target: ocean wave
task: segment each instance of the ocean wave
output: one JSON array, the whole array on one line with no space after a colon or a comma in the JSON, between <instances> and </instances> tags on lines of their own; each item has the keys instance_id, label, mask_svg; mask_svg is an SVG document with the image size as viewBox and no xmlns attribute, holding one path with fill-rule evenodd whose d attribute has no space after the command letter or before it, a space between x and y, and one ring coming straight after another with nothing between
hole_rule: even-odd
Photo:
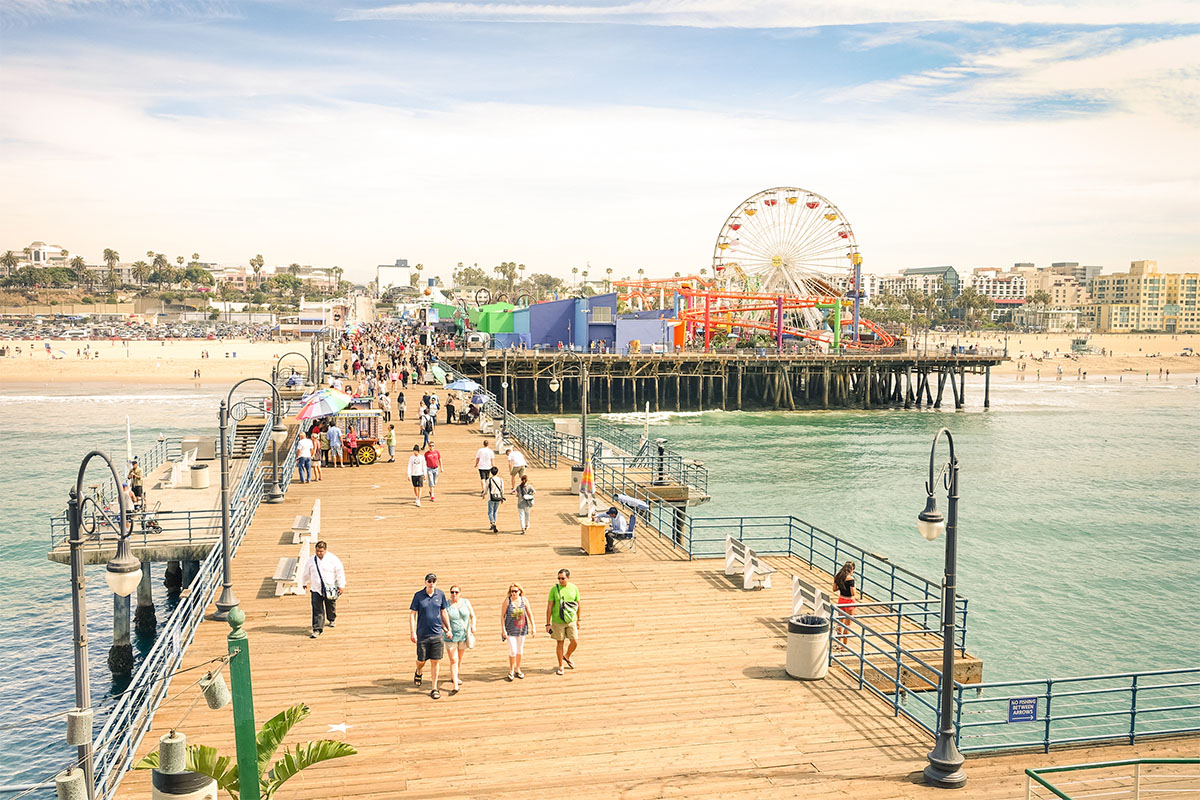
<instances>
[{"instance_id":1,"label":"ocean wave","mask_svg":"<svg viewBox=\"0 0 1200 800\"><path fill-rule=\"evenodd\" d=\"M608 413L600 415L602 419L617 423L636 425L643 425L648 418L651 425L665 424L672 419L685 418L695 418L711 412L711 411L682 411L678 412L668 411L658 411L649 413L641 412ZM718 408L712 411L721 411Z\"/></svg>"}]
</instances>

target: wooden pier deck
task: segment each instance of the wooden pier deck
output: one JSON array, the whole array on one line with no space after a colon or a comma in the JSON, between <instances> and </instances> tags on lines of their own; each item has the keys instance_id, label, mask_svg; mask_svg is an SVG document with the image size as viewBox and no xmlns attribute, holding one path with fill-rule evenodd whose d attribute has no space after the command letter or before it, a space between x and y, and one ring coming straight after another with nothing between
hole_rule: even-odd
<instances>
[{"instance_id":1,"label":"wooden pier deck","mask_svg":"<svg viewBox=\"0 0 1200 800\"><path fill-rule=\"evenodd\" d=\"M438 427L436 439L446 461L436 501L416 509L404 468L415 424L404 422L395 464L325 471L323 482L292 487L284 504L262 506L233 563L236 591L248 620L258 723L297 701L309 703L313 714L293 730L288 742L337 737L357 746L359 755L316 766L291 780L279 798L506 798L567 795L579 798L745 798L813 796L862 800L945 796L918 782L932 740L835 670L822 682L797 682L784 675L785 623L791 601L786 579L767 591L743 592L715 560L687 562L647 533L634 554L583 556L567 470L530 470L538 494L530 534L517 535L515 501L503 504L501 534L490 534L472 457L482 437L461 427ZM465 656L463 691L431 700L429 667L420 690L412 684L414 646L409 641L408 604L428 571L437 572L441 590L459 583L479 614L479 644ZM527 642L523 680L507 683L506 649L499 637L500 603L511 580L523 584L541 622L548 590L559 567L568 567L582 594L581 639L574 670L555 676L554 642L542 635ZM308 597L274 597L271 575L280 556L294 555L289 524L322 499L322 537L345 563L349 587L339 603L338 626L315 641L308 638L310 611ZM968 759L965 798L1020 798L1024 767L1133 757L1194 755L1195 739ZM231 709L209 710L192 689L163 705L139 752L155 748L158 737L177 724L190 740L233 754ZM226 652L227 625L209 621L201 625L184 665L200 663ZM140 800L150 795L149 772L131 772L117 797ZM173 696L191 682L182 675L172 686Z\"/></svg>"}]
</instances>

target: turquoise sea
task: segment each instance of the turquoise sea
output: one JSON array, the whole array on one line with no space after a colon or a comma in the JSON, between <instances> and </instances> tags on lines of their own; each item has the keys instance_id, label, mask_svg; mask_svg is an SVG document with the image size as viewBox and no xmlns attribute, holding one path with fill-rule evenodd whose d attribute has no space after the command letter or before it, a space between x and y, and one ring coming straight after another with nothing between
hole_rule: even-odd
<instances>
[{"instance_id":1,"label":"turquoise sea","mask_svg":"<svg viewBox=\"0 0 1200 800\"><path fill-rule=\"evenodd\" d=\"M991 410L981 409L982 385L968 384L968 410L770 413L712 412L655 416L650 435L667 437L673 448L709 466L712 501L696 510L705 517L790 513L936 581L942 566L943 544L924 542L914 525L923 501L930 442L941 425L953 431L962 470L960 516L960 592L970 599L969 649L985 658L985 680L1076 675L1200 664L1200 389L1189 375L1172 381L993 381ZM69 570L47 560L50 514L62 510L83 454L98 447L124 462L126 414L132 416L134 452L147 450L159 435L215 434L218 389L90 387L85 391L0 389L0 407L14 423L0 497L0 532L5 578L0 583L0 701L7 714L0 726L0 751L7 765L0 784L41 780L70 757L60 717L31 725L24 722L73 705ZM112 685L105 663L111 632L111 595L106 594L102 566L88 571L93 703L122 687ZM166 602L156 573L156 601Z\"/></svg>"}]
</instances>

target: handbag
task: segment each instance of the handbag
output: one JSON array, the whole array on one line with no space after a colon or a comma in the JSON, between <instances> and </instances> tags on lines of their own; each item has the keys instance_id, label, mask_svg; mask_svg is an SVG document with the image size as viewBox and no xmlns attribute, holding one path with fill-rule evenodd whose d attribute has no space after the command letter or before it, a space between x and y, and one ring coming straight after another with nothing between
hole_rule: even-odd
<instances>
[{"instance_id":1,"label":"handbag","mask_svg":"<svg viewBox=\"0 0 1200 800\"><path fill-rule=\"evenodd\" d=\"M336 600L340 596L336 586L327 586L324 582L316 556L313 557L315 567L322 587L322 595L329 600Z\"/></svg>"},{"instance_id":2,"label":"handbag","mask_svg":"<svg viewBox=\"0 0 1200 800\"><path fill-rule=\"evenodd\" d=\"M466 639L469 649L473 649L475 645L475 636L474 632L468 629L467 634L467 639Z\"/></svg>"}]
</instances>

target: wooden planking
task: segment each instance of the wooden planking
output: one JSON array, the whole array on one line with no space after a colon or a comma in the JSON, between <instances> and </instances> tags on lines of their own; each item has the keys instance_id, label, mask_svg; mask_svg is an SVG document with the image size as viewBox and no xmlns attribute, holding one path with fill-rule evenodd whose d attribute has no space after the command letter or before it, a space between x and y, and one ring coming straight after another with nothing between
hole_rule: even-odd
<instances>
[{"instance_id":1,"label":"wooden planking","mask_svg":"<svg viewBox=\"0 0 1200 800\"><path fill-rule=\"evenodd\" d=\"M288 783L280 798L513 797L568 790L575 798L647 797L792 797L803 790L861 798L933 797L941 794L917 783L931 739L834 669L823 683L795 682L784 675L784 619L791 610L787 581L769 590L744 592L723 574L722 560L688 562L642 527L636 554L582 556L568 470L529 470L538 493L530 535L517 535L515 500L503 504L500 535L489 533L472 455L483 437L459 427L439 426L436 438L446 461L437 501L416 509L404 470L406 447L402 438L396 464L326 470L322 483L293 484L284 504L262 506L234 561L235 583L251 636L256 716L260 722L293 702L308 702L314 713L293 731L292 742L325 737L330 724L347 723L348 732L327 734L354 743L360 755L312 768ZM479 643L465 658L463 692L431 700L429 668L422 689L412 686L413 648L408 636L408 603L428 570L438 573L440 589L459 581L480 616ZM523 583L541 621L554 572L565 565L582 591L582 634L576 669L556 677L552 642L542 635L527 642L523 681L507 682L506 648L499 640L500 603L510 580ZM322 536L346 564L349 586L339 605L339 626L310 641L307 597L273 597L272 571L290 547L290 521L322 498ZM1019 797L1025 766L1192 751L1188 741L1070 752L969 759L972 798ZM157 712L157 731L142 742L142 753L183 716L188 739L233 752L230 708L212 711L186 692ZM225 652L226 626L206 621L186 655L189 665ZM149 794L147 772L127 775L119 797L141 800Z\"/></svg>"}]
</instances>

